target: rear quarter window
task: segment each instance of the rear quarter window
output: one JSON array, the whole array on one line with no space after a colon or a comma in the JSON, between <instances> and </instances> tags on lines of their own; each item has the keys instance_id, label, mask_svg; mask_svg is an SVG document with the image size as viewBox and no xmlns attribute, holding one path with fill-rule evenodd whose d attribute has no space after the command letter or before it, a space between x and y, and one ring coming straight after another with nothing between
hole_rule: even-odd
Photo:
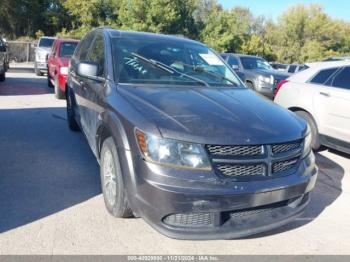
<instances>
[{"instance_id":1,"label":"rear quarter window","mask_svg":"<svg viewBox=\"0 0 350 262\"><path fill-rule=\"evenodd\" d=\"M310 83L319 84L324 84L339 68L340 67L335 67L337 68L324 69L320 71L309 81Z\"/></svg>"}]
</instances>

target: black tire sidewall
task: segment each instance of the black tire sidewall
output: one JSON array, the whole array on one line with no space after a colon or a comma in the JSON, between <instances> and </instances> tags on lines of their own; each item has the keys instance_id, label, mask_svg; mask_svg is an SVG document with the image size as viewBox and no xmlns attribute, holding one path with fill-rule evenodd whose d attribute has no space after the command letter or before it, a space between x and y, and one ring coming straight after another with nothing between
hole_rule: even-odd
<instances>
[{"instance_id":1,"label":"black tire sidewall","mask_svg":"<svg viewBox=\"0 0 350 262\"><path fill-rule=\"evenodd\" d=\"M101 152L100 171L101 180L101 184L105 205L107 209L113 216L121 218L124 217L131 217L131 212L128 206L127 202L123 176L122 175L119 159L119 156L113 139L114 138L110 137L104 140ZM104 175L103 171L104 161L104 155L107 150L111 152L113 160L114 167L116 172L116 198L113 206L110 204L106 197L104 182Z\"/></svg>"}]
</instances>

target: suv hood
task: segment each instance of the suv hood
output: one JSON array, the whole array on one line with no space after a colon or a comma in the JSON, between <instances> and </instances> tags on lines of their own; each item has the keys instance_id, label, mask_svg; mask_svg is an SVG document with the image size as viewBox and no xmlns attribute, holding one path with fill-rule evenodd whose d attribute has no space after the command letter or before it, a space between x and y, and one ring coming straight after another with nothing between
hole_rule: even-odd
<instances>
[{"instance_id":1,"label":"suv hood","mask_svg":"<svg viewBox=\"0 0 350 262\"><path fill-rule=\"evenodd\" d=\"M289 75L285 73L282 73L276 70L272 70L256 69L252 69L249 71L253 71L257 73L258 74L269 77L270 75L274 76L274 78L281 79L285 79L289 77Z\"/></svg>"},{"instance_id":2,"label":"suv hood","mask_svg":"<svg viewBox=\"0 0 350 262\"><path fill-rule=\"evenodd\" d=\"M52 48L44 47L37 47L37 52L43 53L47 53L45 54L50 53L51 49Z\"/></svg>"},{"instance_id":3,"label":"suv hood","mask_svg":"<svg viewBox=\"0 0 350 262\"><path fill-rule=\"evenodd\" d=\"M205 88L199 87L195 88L181 87L136 87L118 85L118 90L123 97L132 104L149 123L157 127L163 137L204 144L237 144L241 145L250 144L269 144L296 140L303 137L306 129L306 123L291 112L275 104L245 88Z\"/></svg>"}]
</instances>

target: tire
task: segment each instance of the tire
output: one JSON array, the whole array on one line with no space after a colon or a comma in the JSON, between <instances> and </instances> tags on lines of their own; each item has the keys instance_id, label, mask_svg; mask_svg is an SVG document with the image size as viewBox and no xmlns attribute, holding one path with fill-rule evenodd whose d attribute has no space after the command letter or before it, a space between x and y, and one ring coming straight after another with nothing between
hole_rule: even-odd
<instances>
[{"instance_id":1,"label":"tire","mask_svg":"<svg viewBox=\"0 0 350 262\"><path fill-rule=\"evenodd\" d=\"M128 218L133 216L132 210L129 206L126 195L126 189L125 189L123 177L120 166L119 157L113 138L110 137L104 140L101 152L100 171L101 180L101 184L105 205L110 214L118 218Z\"/></svg>"},{"instance_id":2,"label":"tire","mask_svg":"<svg viewBox=\"0 0 350 262\"><path fill-rule=\"evenodd\" d=\"M75 118L74 108L75 106L74 100L72 98L72 94L70 94L69 89L67 86L67 93L66 97L67 107L67 118L69 129L76 132L80 131L80 128Z\"/></svg>"},{"instance_id":3,"label":"tire","mask_svg":"<svg viewBox=\"0 0 350 262\"><path fill-rule=\"evenodd\" d=\"M47 79L48 87L53 88L54 86L51 81L50 75L48 70L47 76Z\"/></svg>"},{"instance_id":4,"label":"tire","mask_svg":"<svg viewBox=\"0 0 350 262\"><path fill-rule=\"evenodd\" d=\"M35 62L34 66L34 70L36 75L38 76L42 76L43 74L37 67Z\"/></svg>"},{"instance_id":5,"label":"tire","mask_svg":"<svg viewBox=\"0 0 350 262\"><path fill-rule=\"evenodd\" d=\"M303 118L308 124L310 128L311 136L311 141L312 149L315 151L319 150L321 146L319 136L318 129L316 124L312 116L308 113L304 111L296 111L295 113L299 116Z\"/></svg>"},{"instance_id":6,"label":"tire","mask_svg":"<svg viewBox=\"0 0 350 262\"><path fill-rule=\"evenodd\" d=\"M59 87L59 85L57 75L54 78L54 83L55 97L58 99L65 99L65 94Z\"/></svg>"},{"instance_id":7,"label":"tire","mask_svg":"<svg viewBox=\"0 0 350 262\"><path fill-rule=\"evenodd\" d=\"M1 75L0 73L0 82L4 82L6 78L5 73L4 71Z\"/></svg>"}]
</instances>

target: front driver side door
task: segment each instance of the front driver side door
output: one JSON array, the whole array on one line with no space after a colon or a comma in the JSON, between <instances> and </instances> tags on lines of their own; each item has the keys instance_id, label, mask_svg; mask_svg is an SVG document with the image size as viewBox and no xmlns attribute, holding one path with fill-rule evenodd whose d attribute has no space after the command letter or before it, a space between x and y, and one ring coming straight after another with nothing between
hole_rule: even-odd
<instances>
[{"instance_id":1,"label":"front driver side door","mask_svg":"<svg viewBox=\"0 0 350 262\"><path fill-rule=\"evenodd\" d=\"M85 133L87 136L90 145L94 152L96 152L96 135L99 116L103 111L103 107L105 92L104 93L105 87L105 46L104 39L102 33L97 33L90 48L89 52L86 59L87 62L95 63L98 67L98 75L99 79L93 79L85 78L84 83L82 90L82 96L84 101L84 105L85 111L82 117L85 124Z\"/></svg>"}]
</instances>

